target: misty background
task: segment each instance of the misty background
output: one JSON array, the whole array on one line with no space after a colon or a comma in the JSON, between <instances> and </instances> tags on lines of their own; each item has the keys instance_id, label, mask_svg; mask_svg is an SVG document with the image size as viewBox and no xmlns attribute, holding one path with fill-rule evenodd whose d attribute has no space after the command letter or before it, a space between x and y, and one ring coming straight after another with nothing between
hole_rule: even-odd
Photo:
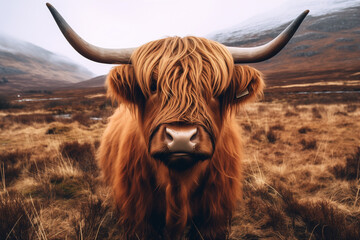
<instances>
[{"instance_id":1,"label":"misty background","mask_svg":"<svg viewBox=\"0 0 360 240\"><path fill-rule=\"evenodd\" d=\"M310 9L310 16L316 16L341 10L359 4L360 0L324 0L316 1L304 0L300 1L284 0L275 0L271 1L261 0L251 1L221 0L180 1L168 0L148 0L126 1L107 0L103 1L87 0L72 1L68 0L51 0L50 2L63 16L77 33L87 41L95 45L108 48L136 47L149 41L169 36L184 36L191 35L212 38L220 32L225 39L227 34L236 31L242 34L263 31L290 21L306 9ZM67 59L81 65L91 71L91 76L106 74L112 66L110 65L95 63L80 56L69 44L62 35L45 5L47 1L0 0L0 37L6 38L8 43L15 42L18 47L19 51L31 51L30 45L24 44L13 39L29 42L59 55L57 58ZM8 48L2 44L0 48ZM222 41L218 34L217 40Z\"/></svg>"}]
</instances>

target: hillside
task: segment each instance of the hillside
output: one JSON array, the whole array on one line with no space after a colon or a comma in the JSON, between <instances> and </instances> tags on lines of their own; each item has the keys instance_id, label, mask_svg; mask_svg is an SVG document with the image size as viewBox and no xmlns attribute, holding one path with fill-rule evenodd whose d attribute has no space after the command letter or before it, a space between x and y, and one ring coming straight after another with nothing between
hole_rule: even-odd
<instances>
[{"instance_id":1,"label":"hillside","mask_svg":"<svg viewBox=\"0 0 360 240\"><path fill-rule=\"evenodd\" d=\"M32 44L6 36L0 35L0 94L11 93L18 93L23 91L44 89L57 88L72 83L76 83L90 78L93 74L86 69L72 62L68 59L62 56L57 55L44 49Z\"/></svg>"},{"instance_id":2,"label":"hillside","mask_svg":"<svg viewBox=\"0 0 360 240\"><path fill-rule=\"evenodd\" d=\"M250 65L262 71L266 75L268 91L277 87L279 91L281 86L287 85L286 92L291 88L301 91L301 89L310 87L314 90L351 90L356 91L360 90L360 6L356 6L321 16L308 16L295 34L293 38L283 50L278 55L267 61ZM229 46L256 46L269 41L278 35L290 22L274 29L258 33L248 34L240 36L239 31L235 30L225 33L216 34L212 38Z\"/></svg>"},{"instance_id":3,"label":"hillside","mask_svg":"<svg viewBox=\"0 0 360 240\"><path fill-rule=\"evenodd\" d=\"M360 92L360 6L343 9L343 10L319 16L307 16L305 20L290 42L278 55L267 61L250 65L258 69L264 73L267 81L267 93L275 92L277 93L281 92L324 91L341 91ZM256 46L268 42L278 35L290 22L273 29L245 35L242 31L235 29L213 35L209 37L228 46ZM105 76L100 76L71 86L75 88L100 87L104 86Z\"/></svg>"},{"instance_id":4,"label":"hillside","mask_svg":"<svg viewBox=\"0 0 360 240\"><path fill-rule=\"evenodd\" d=\"M80 89L85 88L102 87L106 84L105 83L106 75L100 75L102 76L98 76L75 84L73 84L66 88L78 88Z\"/></svg>"},{"instance_id":5,"label":"hillside","mask_svg":"<svg viewBox=\"0 0 360 240\"><path fill-rule=\"evenodd\" d=\"M335 91L360 92L360 6L355 6L338 11L318 16L308 16L287 46L276 56L267 61L250 65L264 72L267 82L267 93L315 91ZM105 76L100 76L93 78L90 72L66 59L34 45L5 37L0 35L0 93L10 93L22 91L45 89L104 87ZM269 41L278 35L290 22L269 30L258 29L252 33L247 33L236 28L213 35L210 38L230 46L256 46Z\"/></svg>"}]
</instances>

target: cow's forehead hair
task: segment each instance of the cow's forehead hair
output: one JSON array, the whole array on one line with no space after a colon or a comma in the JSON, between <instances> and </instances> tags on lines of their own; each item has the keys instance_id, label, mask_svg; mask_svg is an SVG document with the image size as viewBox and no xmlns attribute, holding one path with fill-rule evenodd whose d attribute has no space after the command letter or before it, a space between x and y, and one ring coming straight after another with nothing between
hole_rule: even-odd
<instances>
[{"instance_id":1,"label":"cow's forehead hair","mask_svg":"<svg viewBox=\"0 0 360 240\"><path fill-rule=\"evenodd\" d=\"M151 94L150 86L155 79L158 85L164 93L169 94L176 95L179 88L179 84L186 82L193 88L200 88L193 90L207 93L213 96L217 96L226 90L230 83L233 71L234 64L232 56L224 45L214 41L203 38L189 36L184 38L178 37L170 37L150 42L138 48L132 55L132 62L139 85L145 94Z\"/></svg>"}]
</instances>

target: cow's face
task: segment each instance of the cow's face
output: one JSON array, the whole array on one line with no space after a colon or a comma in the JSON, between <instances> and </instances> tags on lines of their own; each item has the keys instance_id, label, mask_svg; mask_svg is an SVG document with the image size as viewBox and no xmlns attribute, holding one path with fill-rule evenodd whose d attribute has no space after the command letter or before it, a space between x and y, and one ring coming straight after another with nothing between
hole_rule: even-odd
<instances>
[{"instance_id":1,"label":"cow's face","mask_svg":"<svg viewBox=\"0 0 360 240\"><path fill-rule=\"evenodd\" d=\"M224 122L235 107L261 93L263 85L260 73L252 68L244 66L234 65L232 56L223 45L206 39L191 37L182 38L174 37L151 42L142 46L136 50L132 56L132 64L118 66L111 70L107 80L109 94L118 101L134 107L134 112L137 116L150 156L164 163L169 169L177 171L184 171L190 168L200 161L211 159L216 147L217 138L220 136Z\"/></svg>"}]
</instances>

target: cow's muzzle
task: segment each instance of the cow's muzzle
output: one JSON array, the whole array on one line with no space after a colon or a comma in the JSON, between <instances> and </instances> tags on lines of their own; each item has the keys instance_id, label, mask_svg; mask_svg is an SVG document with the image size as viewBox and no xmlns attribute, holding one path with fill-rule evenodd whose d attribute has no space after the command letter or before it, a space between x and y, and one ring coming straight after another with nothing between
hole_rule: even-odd
<instances>
[{"instance_id":1,"label":"cow's muzzle","mask_svg":"<svg viewBox=\"0 0 360 240\"><path fill-rule=\"evenodd\" d=\"M199 126L179 124L164 124L159 127L150 140L150 146L149 151L152 157L164 163L169 169L177 171L184 171L190 168L200 161L203 161L211 158L214 150L212 140L209 134L205 131L203 127Z\"/></svg>"}]
</instances>

